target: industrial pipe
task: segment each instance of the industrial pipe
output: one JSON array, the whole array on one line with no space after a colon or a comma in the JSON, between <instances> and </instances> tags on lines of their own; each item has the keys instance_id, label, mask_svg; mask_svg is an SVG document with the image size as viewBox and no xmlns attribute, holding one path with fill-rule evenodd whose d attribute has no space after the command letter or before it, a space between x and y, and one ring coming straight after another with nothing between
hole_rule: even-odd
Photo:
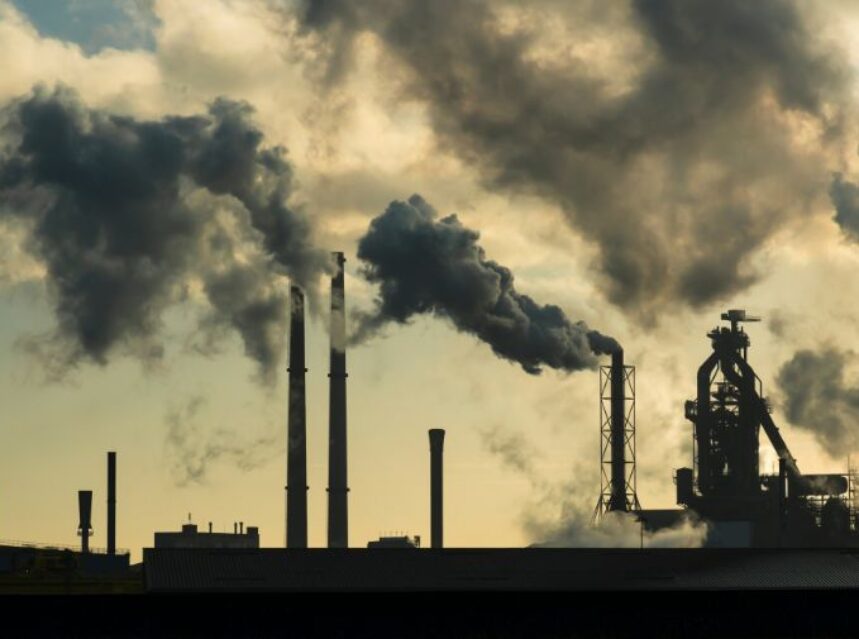
<instances>
[{"instance_id":1,"label":"industrial pipe","mask_svg":"<svg viewBox=\"0 0 859 639\"><path fill-rule=\"evenodd\" d=\"M429 434L431 457L431 548L443 548L443 448L445 432L443 429L429 429Z\"/></svg>"},{"instance_id":2,"label":"industrial pipe","mask_svg":"<svg viewBox=\"0 0 859 639\"><path fill-rule=\"evenodd\" d=\"M290 326L288 422L286 508L286 546L290 548L307 548L307 489L306 428L305 363L304 311L304 294L298 286L292 285L290 291Z\"/></svg>"},{"instance_id":3,"label":"industrial pipe","mask_svg":"<svg viewBox=\"0 0 859 639\"><path fill-rule=\"evenodd\" d=\"M111 451L107 453L107 551L109 555L114 555L116 551L116 452Z\"/></svg>"}]
</instances>

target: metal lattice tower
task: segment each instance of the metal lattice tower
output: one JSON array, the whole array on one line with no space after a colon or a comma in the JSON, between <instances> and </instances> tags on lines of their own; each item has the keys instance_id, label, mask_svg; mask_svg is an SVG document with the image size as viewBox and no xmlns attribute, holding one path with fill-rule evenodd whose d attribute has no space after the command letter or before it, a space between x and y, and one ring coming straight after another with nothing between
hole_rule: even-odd
<instances>
[{"instance_id":1,"label":"metal lattice tower","mask_svg":"<svg viewBox=\"0 0 859 639\"><path fill-rule=\"evenodd\" d=\"M611 451L612 429L612 399L611 388L612 366L600 366L600 472L601 482L600 493L593 517L594 522L598 522L609 511L612 497L612 460ZM626 511L641 510L637 494L635 427L636 423L635 392L635 366L624 366L623 367L623 379L625 394L623 412L623 424L625 456L624 460L625 492Z\"/></svg>"}]
</instances>

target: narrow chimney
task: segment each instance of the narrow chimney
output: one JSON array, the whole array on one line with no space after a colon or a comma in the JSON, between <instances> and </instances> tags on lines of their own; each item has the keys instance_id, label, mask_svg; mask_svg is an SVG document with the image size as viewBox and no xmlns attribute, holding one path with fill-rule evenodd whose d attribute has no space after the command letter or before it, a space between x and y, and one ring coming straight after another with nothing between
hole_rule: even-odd
<instances>
[{"instance_id":1,"label":"narrow chimney","mask_svg":"<svg viewBox=\"0 0 859 639\"><path fill-rule=\"evenodd\" d=\"M305 362L304 319L304 294L298 286L292 285L290 291L290 323L288 422L286 509L286 546L290 548L307 548L307 489L306 433Z\"/></svg>"},{"instance_id":2,"label":"narrow chimney","mask_svg":"<svg viewBox=\"0 0 859 639\"><path fill-rule=\"evenodd\" d=\"M89 553L89 538L93 532L91 524L92 491L86 490L78 490L79 504L79 521L78 534L81 538L81 553Z\"/></svg>"},{"instance_id":3,"label":"narrow chimney","mask_svg":"<svg viewBox=\"0 0 859 639\"><path fill-rule=\"evenodd\" d=\"M443 548L443 446L445 433L444 429L429 429L429 433L431 457L431 548Z\"/></svg>"},{"instance_id":4,"label":"narrow chimney","mask_svg":"<svg viewBox=\"0 0 859 639\"><path fill-rule=\"evenodd\" d=\"M213 526L212 522L208 522L208 532L211 534L213 531Z\"/></svg>"},{"instance_id":5,"label":"narrow chimney","mask_svg":"<svg viewBox=\"0 0 859 639\"><path fill-rule=\"evenodd\" d=\"M625 450L626 411L625 390L626 383L623 350L618 350L612 354L611 377L610 381L611 391L611 413L610 417L611 423L610 443L611 453L611 493L608 510L613 511L628 511L627 500Z\"/></svg>"},{"instance_id":6,"label":"narrow chimney","mask_svg":"<svg viewBox=\"0 0 859 639\"><path fill-rule=\"evenodd\" d=\"M331 280L331 290L329 400L329 467L328 490L328 548L348 548L348 505L347 460L346 367L345 295L344 270L345 257L341 251L333 253L337 269Z\"/></svg>"},{"instance_id":7,"label":"narrow chimney","mask_svg":"<svg viewBox=\"0 0 859 639\"><path fill-rule=\"evenodd\" d=\"M244 534L244 527L243 522L239 522L239 534Z\"/></svg>"},{"instance_id":8,"label":"narrow chimney","mask_svg":"<svg viewBox=\"0 0 859 639\"><path fill-rule=\"evenodd\" d=\"M114 555L116 551L116 452L111 451L107 453L107 551L109 555Z\"/></svg>"}]
</instances>

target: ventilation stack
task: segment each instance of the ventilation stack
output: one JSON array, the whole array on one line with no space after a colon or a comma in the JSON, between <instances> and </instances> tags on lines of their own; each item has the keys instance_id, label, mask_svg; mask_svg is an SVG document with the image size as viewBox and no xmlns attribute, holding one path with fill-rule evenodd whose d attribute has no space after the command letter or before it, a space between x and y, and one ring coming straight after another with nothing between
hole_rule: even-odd
<instances>
[{"instance_id":1,"label":"ventilation stack","mask_svg":"<svg viewBox=\"0 0 859 639\"><path fill-rule=\"evenodd\" d=\"M600 366L600 464L601 486L600 493L593 519L598 520L609 511L628 511L640 509L636 488L635 435L635 367L624 365L624 354L621 349L612 354L611 366Z\"/></svg>"},{"instance_id":2,"label":"ventilation stack","mask_svg":"<svg viewBox=\"0 0 859 639\"><path fill-rule=\"evenodd\" d=\"M307 548L307 489L306 428L305 363L304 315L304 294L298 286L292 285L290 291L290 335L288 381L288 423L286 509L286 547L291 548Z\"/></svg>"},{"instance_id":3,"label":"ventilation stack","mask_svg":"<svg viewBox=\"0 0 859 639\"><path fill-rule=\"evenodd\" d=\"M348 548L348 506L347 461L346 363L345 298L344 269L345 257L341 251L333 253L337 270L332 278L331 289L329 400L329 467L328 490L328 548Z\"/></svg>"},{"instance_id":4,"label":"ventilation stack","mask_svg":"<svg viewBox=\"0 0 859 639\"><path fill-rule=\"evenodd\" d=\"M116 453L112 451L107 453L107 551L109 555L114 555L116 551Z\"/></svg>"},{"instance_id":5,"label":"ventilation stack","mask_svg":"<svg viewBox=\"0 0 859 639\"><path fill-rule=\"evenodd\" d=\"M431 548L443 548L443 448L445 432L443 429L429 429L429 434L431 457Z\"/></svg>"},{"instance_id":6,"label":"ventilation stack","mask_svg":"<svg viewBox=\"0 0 859 639\"><path fill-rule=\"evenodd\" d=\"M612 354L612 360L610 376L611 395L610 432L611 466L611 491L608 508L609 511L627 511L627 499L625 445L626 406L624 354L620 349Z\"/></svg>"},{"instance_id":7,"label":"ventilation stack","mask_svg":"<svg viewBox=\"0 0 859 639\"><path fill-rule=\"evenodd\" d=\"M92 491L86 490L78 490L79 506L79 519L78 534L81 538L81 553L89 553L89 539L93 532L91 524Z\"/></svg>"}]
</instances>

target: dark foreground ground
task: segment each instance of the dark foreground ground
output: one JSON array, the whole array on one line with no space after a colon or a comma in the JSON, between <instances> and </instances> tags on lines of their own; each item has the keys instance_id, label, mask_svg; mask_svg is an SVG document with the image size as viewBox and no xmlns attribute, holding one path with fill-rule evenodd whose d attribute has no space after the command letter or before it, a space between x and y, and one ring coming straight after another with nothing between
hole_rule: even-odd
<instances>
[{"instance_id":1,"label":"dark foreground ground","mask_svg":"<svg viewBox=\"0 0 859 639\"><path fill-rule=\"evenodd\" d=\"M777 591L687 591L540 593L421 593L257 594L66 596L7 596L0 599L1 637L339 637L350 638L403 637L692 637L859 637L859 592L850 590L830 591L787 590Z\"/></svg>"}]
</instances>

